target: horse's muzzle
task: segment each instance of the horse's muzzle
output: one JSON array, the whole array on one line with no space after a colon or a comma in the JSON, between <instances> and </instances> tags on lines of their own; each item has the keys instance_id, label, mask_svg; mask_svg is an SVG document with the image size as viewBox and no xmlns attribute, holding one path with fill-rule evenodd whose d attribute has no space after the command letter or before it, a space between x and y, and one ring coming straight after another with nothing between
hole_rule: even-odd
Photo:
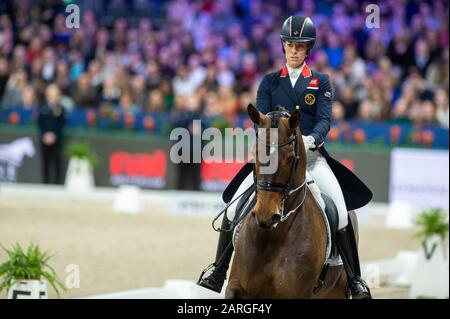
<instances>
[{"instance_id":1,"label":"horse's muzzle","mask_svg":"<svg viewBox=\"0 0 450 319\"><path fill-rule=\"evenodd\" d=\"M253 210L252 215L255 219L259 227L260 226L262 228L268 229L275 226L279 223L281 219L281 215L277 213L273 213L268 219L264 221L259 218L255 211L254 212Z\"/></svg>"}]
</instances>

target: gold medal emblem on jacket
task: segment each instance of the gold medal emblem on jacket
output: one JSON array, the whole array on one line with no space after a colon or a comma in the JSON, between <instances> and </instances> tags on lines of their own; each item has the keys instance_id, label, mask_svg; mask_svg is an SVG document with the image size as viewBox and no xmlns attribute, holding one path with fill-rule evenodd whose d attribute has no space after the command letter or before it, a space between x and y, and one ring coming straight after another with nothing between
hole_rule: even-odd
<instances>
[{"instance_id":1,"label":"gold medal emblem on jacket","mask_svg":"<svg viewBox=\"0 0 450 319\"><path fill-rule=\"evenodd\" d=\"M314 104L316 99L314 95L312 93L308 93L305 97L305 99L304 99L306 104L308 105L312 105Z\"/></svg>"}]
</instances>

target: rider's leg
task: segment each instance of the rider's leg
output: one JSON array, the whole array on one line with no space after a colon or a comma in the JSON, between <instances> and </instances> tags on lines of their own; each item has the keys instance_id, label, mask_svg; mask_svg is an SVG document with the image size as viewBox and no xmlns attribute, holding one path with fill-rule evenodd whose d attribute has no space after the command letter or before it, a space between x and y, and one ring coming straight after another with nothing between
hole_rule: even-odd
<instances>
[{"instance_id":1,"label":"rider's leg","mask_svg":"<svg viewBox=\"0 0 450 319\"><path fill-rule=\"evenodd\" d=\"M356 241L353 230L349 222L347 210L343 194L339 184L333 172L327 163L325 158L321 156L319 152L314 152L314 154L308 156L308 170L315 182L321 190L331 197L337 208L339 216L339 230L336 239L336 243L344 265L347 275L350 289L353 299L371 298L370 290L361 278L359 259Z\"/></svg>"},{"instance_id":2,"label":"rider's leg","mask_svg":"<svg viewBox=\"0 0 450 319\"><path fill-rule=\"evenodd\" d=\"M233 252L232 238L233 232L229 231L227 232L221 232L219 236L219 240L217 248L216 257L215 261L213 265L214 267L210 274L206 277L200 278L197 284L204 287L220 293L226 278L226 275ZM228 207L227 212L224 216L222 222L221 229L229 229L231 226L231 222L235 217L236 206L239 200L236 200L233 204ZM253 185L253 172L247 176L247 177L241 184L233 197L232 201L241 194L246 191L249 187Z\"/></svg>"},{"instance_id":3,"label":"rider's leg","mask_svg":"<svg viewBox=\"0 0 450 319\"><path fill-rule=\"evenodd\" d=\"M213 265L214 267L210 274L206 277L200 278L197 284L204 287L219 293L221 292L223 284L226 278L226 275L233 252L232 237L232 231L223 231L220 232L215 261ZM231 223L228 220L225 214L222 221L221 229L228 229L231 227Z\"/></svg>"},{"instance_id":4,"label":"rider's leg","mask_svg":"<svg viewBox=\"0 0 450 319\"><path fill-rule=\"evenodd\" d=\"M340 186L333 172L326 161L326 159L320 155L319 151L312 152L308 151L312 155L308 154L308 160L307 169L310 174L321 191L325 193L330 196L336 206L338 212L339 218L338 228L342 229L347 226L348 222L348 214L343 194Z\"/></svg>"},{"instance_id":5,"label":"rider's leg","mask_svg":"<svg viewBox=\"0 0 450 319\"><path fill-rule=\"evenodd\" d=\"M227 212L227 217L230 221L234 220L237 206L239 200L233 201L244 192L251 186L254 185L254 179L253 172L251 172L244 180L238 188L231 201L232 202L234 202L228 207Z\"/></svg>"}]
</instances>

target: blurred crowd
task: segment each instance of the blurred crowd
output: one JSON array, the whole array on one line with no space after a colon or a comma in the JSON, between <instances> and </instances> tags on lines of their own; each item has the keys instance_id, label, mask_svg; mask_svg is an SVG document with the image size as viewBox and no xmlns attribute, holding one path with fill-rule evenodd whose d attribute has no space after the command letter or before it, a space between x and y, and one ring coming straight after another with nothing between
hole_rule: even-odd
<instances>
[{"instance_id":1,"label":"blurred crowd","mask_svg":"<svg viewBox=\"0 0 450 319\"><path fill-rule=\"evenodd\" d=\"M415 124L433 124L449 128L449 76L448 1L409 1L387 0L379 2L380 15L379 28L366 28L366 6L377 1L281 0L266 1L254 0L201 0L149 1L102 0L95 8L82 10L80 28L70 29L66 27L65 3L56 1L8 0L0 3L0 110L15 107L35 110L45 99L45 90L50 83L59 87L60 103L68 113L75 108L97 109L103 112L116 110L124 114L134 114L140 112L198 112L207 117L221 116L232 118L245 112L247 104L255 101L257 87L263 75L280 69L285 63L279 36L281 24L289 15L302 14L312 17L317 29L317 42L307 62L315 70L329 74L335 89L334 120L389 121L411 122ZM142 15L138 18L123 13L132 8L139 10L140 6L154 11L151 17ZM110 24L101 19L110 8L116 9ZM154 16L164 17L155 23Z\"/></svg>"}]
</instances>

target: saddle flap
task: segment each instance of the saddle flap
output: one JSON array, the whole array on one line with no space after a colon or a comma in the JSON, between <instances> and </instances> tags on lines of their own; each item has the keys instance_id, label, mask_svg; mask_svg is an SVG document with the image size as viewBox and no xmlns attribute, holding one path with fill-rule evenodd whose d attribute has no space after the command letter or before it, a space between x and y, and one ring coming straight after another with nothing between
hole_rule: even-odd
<instances>
[{"instance_id":1,"label":"saddle flap","mask_svg":"<svg viewBox=\"0 0 450 319\"><path fill-rule=\"evenodd\" d=\"M222 195L222 198L225 203L229 203L232 199L237 190L246 177L252 172L254 168L254 164L252 163L247 162L240 170L231 181L228 185L224 191Z\"/></svg>"},{"instance_id":2,"label":"saddle flap","mask_svg":"<svg viewBox=\"0 0 450 319\"><path fill-rule=\"evenodd\" d=\"M336 236L338 229L339 218L336 206L332 199L326 194L322 192L321 195L325 203L325 212L329 223L331 235L331 247L332 255L334 255L336 250L335 249L335 242Z\"/></svg>"},{"instance_id":3,"label":"saddle flap","mask_svg":"<svg viewBox=\"0 0 450 319\"><path fill-rule=\"evenodd\" d=\"M242 222L256 204L256 196L251 196L255 194L255 190L254 186L248 188L242 197L238 202L236 207L236 211L233 223L234 227L233 232L233 245L235 248L241 226Z\"/></svg>"}]
</instances>

